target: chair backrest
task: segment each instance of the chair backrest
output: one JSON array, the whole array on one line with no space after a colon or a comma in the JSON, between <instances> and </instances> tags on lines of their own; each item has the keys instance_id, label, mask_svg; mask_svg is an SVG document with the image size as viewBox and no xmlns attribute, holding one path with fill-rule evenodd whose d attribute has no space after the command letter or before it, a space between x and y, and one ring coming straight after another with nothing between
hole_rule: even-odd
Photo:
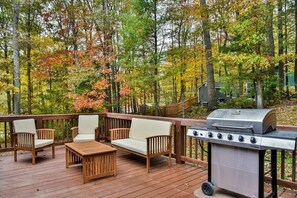
<instances>
[{"instance_id":1,"label":"chair backrest","mask_svg":"<svg viewBox=\"0 0 297 198\"><path fill-rule=\"evenodd\" d=\"M35 139L39 138L37 136L36 130L35 121L34 119L24 119L22 120L14 120L13 123L14 131L15 133L22 132L27 132L35 134Z\"/></svg>"},{"instance_id":2,"label":"chair backrest","mask_svg":"<svg viewBox=\"0 0 297 198\"><path fill-rule=\"evenodd\" d=\"M99 117L98 115L79 115L78 122L78 133L81 134L95 134L95 129L98 127Z\"/></svg>"},{"instance_id":3,"label":"chair backrest","mask_svg":"<svg viewBox=\"0 0 297 198\"><path fill-rule=\"evenodd\" d=\"M136 118L132 118L131 129L130 127L129 138L130 138L142 141L146 141L146 137L154 136L159 135L170 135L172 123L171 122L155 120L143 119Z\"/></svg>"}]
</instances>

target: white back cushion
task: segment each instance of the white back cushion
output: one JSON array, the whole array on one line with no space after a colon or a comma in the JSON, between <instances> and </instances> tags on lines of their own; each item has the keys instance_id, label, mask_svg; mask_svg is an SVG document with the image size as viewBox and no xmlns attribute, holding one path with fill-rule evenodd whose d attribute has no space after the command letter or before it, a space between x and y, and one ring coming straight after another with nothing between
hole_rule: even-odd
<instances>
[{"instance_id":1,"label":"white back cushion","mask_svg":"<svg viewBox=\"0 0 297 198\"><path fill-rule=\"evenodd\" d=\"M22 132L29 132L35 134L35 139L37 139L36 128L34 119L26 119L22 120L15 120L13 121L14 129L15 133Z\"/></svg>"},{"instance_id":2,"label":"white back cushion","mask_svg":"<svg viewBox=\"0 0 297 198\"><path fill-rule=\"evenodd\" d=\"M170 135L172 122L171 124L171 122L155 120L142 119L136 118L132 118L131 129L130 127L129 138L130 138L142 141L146 141L146 137L148 137L160 135Z\"/></svg>"},{"instance_id":3,"label":"white back cushion","mask_svg":"<svg viewBox=\"0 0 297 198\"><path fill-rule=\"evenodd\" d=\"M78 121L78 133L81 134L95 134L95 130L98 126L99 116L97 115L80 115Z\"/></svg>"}]
</instances>

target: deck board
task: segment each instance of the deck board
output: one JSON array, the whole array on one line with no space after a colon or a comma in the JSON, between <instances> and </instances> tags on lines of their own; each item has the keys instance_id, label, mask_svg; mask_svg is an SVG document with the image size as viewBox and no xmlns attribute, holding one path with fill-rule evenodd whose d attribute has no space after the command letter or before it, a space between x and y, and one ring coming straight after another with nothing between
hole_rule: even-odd
<instances>
[{"instance_id":1,"label":"deck board","mask_svg":"<svg viewBox=\"0 0 297 198\"><path fill-rule=\"evenodd\" d=\"M175 164L174 159L170 169L167 165L167 158L163 157L153 158L151 162L151 172L147 174L145 159L134 155L127 154L120 152L117 153L117 177L112 176L93 180L83 185L82 170L81 166L73 166L67 169L65 166L65 146L58 146L56 149L56 158L52 160L50 149L40 153L36 160L36 165L31 165L31 153L27 152L18 155L18 162L13 162L13 153L0 153L0 197L6 198L15 197L21 198L32 197L36 197L40 198L47 197L64 197L73 198L88 197L92 198L105 197L123 197L125 198L138 197L146 198L151 197L158 197L195 198L193 192L200 187L202 183L207 179L207 169L187 164ZM279 194L284 198L297 198L296 191L280 189Z\"/></svg>"}]
</instances>

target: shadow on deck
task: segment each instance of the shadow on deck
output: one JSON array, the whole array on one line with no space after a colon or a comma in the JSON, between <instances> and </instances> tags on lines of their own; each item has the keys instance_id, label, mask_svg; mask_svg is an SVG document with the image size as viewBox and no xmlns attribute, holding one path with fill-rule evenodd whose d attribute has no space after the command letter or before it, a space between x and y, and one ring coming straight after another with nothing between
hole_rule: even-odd
<instances>
[{"instance_id":1,"label":"shadow on deck","mask_svg":"<svg viewBox=\"0 0 297 198\"><path fill-rule=\"evenodd\" d=\"M82 170L82 166L73 166L67 169L65 166L65 150L64 146L56 147L56 158L52 160L50 148L40 153L36 160L36 165L31 165L31 153L27 152L18 155L18 162L13 162L13 153L0 153L0 197L97 197L125 197L129 198L134 197L195 197L193 193L196 189L200 188L201 184L207 179L207 170L199 167L187 164L175 164L173 159L172 168L168 168L166 157L159 157L151 159L151 173L146 173L145 159L134 155L117 152L117 177L109 177L93 180L83 185ZM288 197L297 197L296 193L280 189L279 193L283 198Z\"/></svg>"}]
</instances>

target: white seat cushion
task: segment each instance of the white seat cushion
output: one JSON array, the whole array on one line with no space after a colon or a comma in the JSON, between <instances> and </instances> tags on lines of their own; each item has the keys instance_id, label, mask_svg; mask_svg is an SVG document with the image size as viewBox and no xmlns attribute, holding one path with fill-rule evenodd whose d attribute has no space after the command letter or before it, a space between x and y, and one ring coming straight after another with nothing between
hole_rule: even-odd
<instances>
[{"instance_id":1,"label":"white seat cushion","mask_svg":"<svg viewBox=\"0 0 297 198\"><path fill-rule=\"evenodd\" d=\"M129 138L127 139L119 139L111 141L111 144L124 148L125 148L132 151L143 154L143 155L147 155L147 148L146 143L145 141L141 141Z\"/></svg>"},{"instance_id":2,"label":"white seat cushion","mask_svg":"<svg viewBox=\"0 0 297 198\"><path fill-rule=\"evenodd\" d=\"M53 143L53 140L51 139L36 139L35 142L35 148L39 148L49 145Z\"/></svg>"},{"instance_id":3,"label":"white seat cushion","mask_svg":"<svg viewBox=\"0 0 297 198\"><path fill-rule=\"evenodd\" d=\"M74 139L73 141L76 142L90 141L94 141L95 139L95 134L78 134Z\"/></svg>"}]
</instances>

